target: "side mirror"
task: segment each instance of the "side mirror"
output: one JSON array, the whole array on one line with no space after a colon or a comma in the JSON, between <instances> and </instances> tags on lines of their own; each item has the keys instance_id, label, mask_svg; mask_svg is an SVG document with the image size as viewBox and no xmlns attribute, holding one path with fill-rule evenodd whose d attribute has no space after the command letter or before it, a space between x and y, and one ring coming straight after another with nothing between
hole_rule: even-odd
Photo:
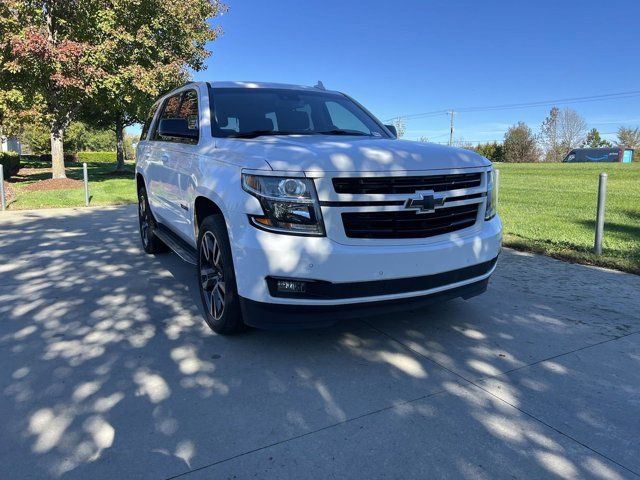
<instances>
[{"instance_id":1,"label":"side mirror","mask_svg":"<svg viewBox=\"0 0 640 480\"><path fill-rule=\"evenodd\" d=\"M198 129L190 129L188 125L187 119L177 118L173 118L171 119L161 119L158 126L158 135L165 137L173 137L197 140L199 135Z\"/></svg>"},{"instance_id":2,"label":"side mirror","mask_svg":"<svg viewBox=\"0 0 640 480\"><path fill-rule=\"evenodd\" d=\"M396 139L398 137L397 130L395 126L393 125L384 125L393 135Z\"/></svg>"}]
</instances>

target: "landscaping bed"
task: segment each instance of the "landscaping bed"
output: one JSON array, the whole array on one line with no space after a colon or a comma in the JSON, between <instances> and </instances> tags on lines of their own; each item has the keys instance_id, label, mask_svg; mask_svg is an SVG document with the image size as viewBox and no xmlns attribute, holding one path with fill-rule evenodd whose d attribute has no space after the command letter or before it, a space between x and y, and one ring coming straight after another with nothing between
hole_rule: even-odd
<instances>
[{"instance_id":1,"label":"landscaping bed","mask_svg":"<svg viewBox=\"0 0 640 480\"><path fill-rule=\"evenodd\" d=\"M83 188L83 181L69 178L55 179L42 180L32 183L26 185L21 189L23 192L30 191L62 190L67 189Z\"/></svg>"}]
</instances>

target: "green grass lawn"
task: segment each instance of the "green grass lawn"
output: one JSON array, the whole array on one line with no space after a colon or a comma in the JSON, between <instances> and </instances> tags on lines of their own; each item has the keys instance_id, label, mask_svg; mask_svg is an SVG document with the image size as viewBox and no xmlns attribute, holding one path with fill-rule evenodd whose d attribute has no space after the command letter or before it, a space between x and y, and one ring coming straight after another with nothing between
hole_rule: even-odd
<instances>
[{"instance_id":1,"label":"green grass lawn","mask_svg":"<svg viewBox=\"0 0 640 480\"><path fill-rule=\"evenodd\" d=\"M89 179L90 205L115 205L135 202L137 197L134 176L134 163L126 163L127 172L115 174L115 154L112 162L87 160ZM84 206L84 189L40 191L26 191L22 189L26 186L39 180L51 178L51 171L42 171L22 179L11 184L16 194L16 199L9 204L9 209L24 209ZM68 165L66 169L67 178L83 180L82 163ZM27 162L22 164L22 168L50 168L50 163L42 162Z\"/></svg>"},{"instance_id":2,"label":"green grass lawn","mask_svg":"<svg viewBox=\"0 0 640 480\"><path fill-rule=\"evenodd\" d=\"M495 164L500 171L499 211L504 224L505 245L520 249L533 251L572 261L614 268L640 274L640 163L624 164L590 164L586 163L570 164L502 164ZM606 172L608 176L603 255L598 257L592 253L594 239L598 178L600 172Z\"/></svg>"}]
</instances>

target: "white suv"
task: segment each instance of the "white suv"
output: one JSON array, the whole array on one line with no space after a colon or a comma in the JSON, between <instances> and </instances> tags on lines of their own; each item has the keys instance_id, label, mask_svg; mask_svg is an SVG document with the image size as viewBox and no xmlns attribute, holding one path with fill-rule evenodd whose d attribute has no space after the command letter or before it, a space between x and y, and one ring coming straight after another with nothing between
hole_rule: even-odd
<instances>
[{"instance_id":1,"label":"white suv","mask_svg":"<svg viewBox=\"0 0 640 480\"><path fill-rule=\"evenodd\" d=\"M417 307L434 299L468 298L483 292L494 269L501 246L501 221L496 214L494 173L490 161L470 151L397 139L393 127L384 125L349 96L323 88L247 82L199 82L186 85L162 97L153 107L137 149L136 175L139 200L139 223L144 250L150 254L169 248L196 267L207 324L218 333L233 333L249 325L266 328L297 328L332 324L341 318Z\"/></svg>"}]
</instances>

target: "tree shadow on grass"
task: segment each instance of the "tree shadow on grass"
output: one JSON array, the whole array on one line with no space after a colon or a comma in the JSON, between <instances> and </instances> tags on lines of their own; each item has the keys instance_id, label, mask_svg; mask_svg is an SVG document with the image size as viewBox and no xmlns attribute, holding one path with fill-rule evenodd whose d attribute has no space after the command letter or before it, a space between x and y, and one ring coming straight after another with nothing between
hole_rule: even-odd
<instances>
[{"instance_id":1,"label":"tree shadow on grass","mask_svg":"<svg viewBox=\"0 0 640 480\"><path fill-rule=\"evenodd\" d=\"M640 210L625 210L624 213L631 218L639 222L640 225Z\"/></svg>"},{"instance_id":2,"label":"tree shadow on grass","mask_svg":"<svg viewBox=\"0 0 640 480\"><path fill-rule=\"evenodd\" d=\"M613 222L609 222L605 221L604 230L605 240L608 236L612 236L621 241L629 242L630 246L621 254L625 255L629 255L640 260L640 221L637 225L628 224L624 224ZM593 230L595 233L595 221L579 221L582 225ZM640 220L640 215L628 210L627 214L631 216L636 215Z\"/></svg>"}]
</instances>

